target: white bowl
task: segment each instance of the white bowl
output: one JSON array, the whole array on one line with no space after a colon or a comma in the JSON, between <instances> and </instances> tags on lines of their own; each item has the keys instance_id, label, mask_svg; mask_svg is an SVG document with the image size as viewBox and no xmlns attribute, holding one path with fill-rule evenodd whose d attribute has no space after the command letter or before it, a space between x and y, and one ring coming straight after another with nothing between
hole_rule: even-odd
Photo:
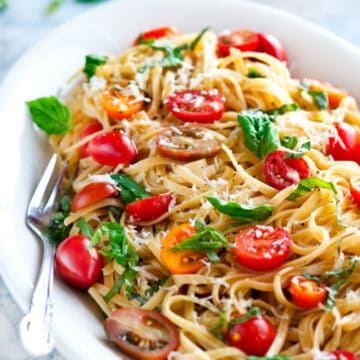
<instances>
[{"instance_id":1,"label":"white bowl","mask_svg":"<svg viewBox=\"0 0 360 360\"><path fill-rule=\"evenodd\" d=\"M272 34L279 38L287 50L291 72L294 76L315 78L329 81L346 89L356 97L360 99L360 83L355 75L360 73L360 51L348 43L308 22L289 14L261 5L233 0L183 0L179 1L159 0L123 0L118 2L110 2L94 9L68 22L54 31L44 40L27 53L15 64L0 88L0 119L3 127L0 136L0 152L2 156L0 207L0 268L2 276L12 295L25 312L28 308L33 286L39 267L41 252L39 243L25 226L24 216L27 203L47 160L50 156L46 136L35 131L27 114L25 101L36 97L54 94L69 76L83 65L85 54L106 51L118 53L128 46L136 35L142 30L163 25L171 25L183 31L198 31L209 25L216 33L226 29L251 29ZM102 314L97 310L87 294L76 292L56 280L55 289L55 329L57 350L69 359L119 359L119 353L107 342L102 326Z\"/></svg>"}]
</instances>

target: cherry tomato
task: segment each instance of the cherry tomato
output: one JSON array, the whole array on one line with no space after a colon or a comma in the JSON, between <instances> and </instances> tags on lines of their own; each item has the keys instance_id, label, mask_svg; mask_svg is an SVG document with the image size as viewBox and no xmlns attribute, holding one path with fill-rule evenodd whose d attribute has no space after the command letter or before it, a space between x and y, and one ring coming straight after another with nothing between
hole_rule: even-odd
<instances>
[{"instance_id":1,"label":"cherry tomato","mask_svg":"<svg viewBox=\"0 0 360 360\"><path fill-rule=\"evenodd\" d=\"M260 271L271 271L282 265L288 257L290 250L291 241L290 234L284 229L270 226L256 225L242 229L237 235L234 250L236 256L240 263L250 269Z\"/></svg>"},{"instance_id":2,"label":"cherry tomato","mask_svg":"<svg viewBox=\"0 0 360 360\"><path fill-rule=\"evenodd\" d=\"M237 323L229 327L227 333L227 339L230 345L238 348L248 355L260 356L264 356L267 352L276 336L277 330L265 316L257 315L241 323Z\"/></svg>"},{"instance_id":3,"label":"cherry tomato","mask_svg":"<svg viewBox=\"0 0 360 360\"><path fill-rule=\"evenodd\" d=\"M252 31L248 30L242 30L240 31L235 31L230 34L224 35L219 36L218 41L218 50L221 55L226 56L230 54L230 48L234 48L238 49L242 51L255 51L258 45L258 35Z\"/></svg>"},{"instance_id":4,"label":"cherry tomato","mask_svg":"<svg viewBox=\"0 0 360 360\"><path fill-rule=\"evenodd\" d=\"M360 134L355 128L350 125L346 123L334 123L333 134L329 138L329 143L328 150L330 155L336 160L344 160L355 161L360 164Z\"/></svg>"},{"instance_id":5,"label":"cherry tomato","mask_svg":"<svg viewBox=\"0 0 360 360\"><path fill-rule=\"evenodd\" d=\"M206 255L203 253L190 250L174 251L171 249L180 243L196 234L196 229L190 223L186 223L177 226L171 230L167 236L163 239L160 255L162 261L171 273L176 274L188 274L196 272L205 266L202 260L206 259Z\"/></svg>"},{"instance_id":6,"label":"cherry tomato","mask_svg":"<svg viewBox=\"0 0 360 360\"><path fill-rule=\"evenodd\" d=\"M357 356L353 353L349 351L343 350L338 350L330 352L330 354L335 356L336 360L357 360Z\"/></svg>"},{"instance_id":7,"label":"cherry tomato","mask_svg":"<svg viewBox=\"0 0 360 360\"><path fill-rule=\"evenodd\" d=\"M122 308L114 311L111 314L104 322L104 327L107 334L111 341L115 343L120 349L136 359L143 360L165 360L170 352L176 350L179 345L179 333L176 327L164 316L156 311L130 308Z\"/></svg>"},{"instance_id":8,"label":"cherry tomato","mask_svg":"<svg viewBox=\"0 0 360 360\"><path fill-rule=\"evenodd\" d=\"M283 159L287 152L283 151L276 151L266 156L264 163L264 172L268 183L272 186L278 189L283 189L289 186L299 183L301 179L303 179L311 176L311 171L309 166L305 160L301 158L297 159L290 158L285 160Z\"/></svg>"},{"instance_id":9,"label":"cherry tomato","mask_svg":"<svg viewBox=\"0 0 360 360\"><path fill-rule=\"evenodd\" d=\"M359 207L360 205L360 176L354 176L350 178L350 193L353 200Z\"/></svg>"},{"instance_id":10,"label":"cherry tomato","mask_svg":"<svg viewBox=\"0 0 360 360\"><path fill-rule=\"evenodd\" d=\"M311 280L306 279L304 276L299 275L295 276L291 279L289 290L291 297L295 304L305 309L310 309L315 307L326 299L327 295L327 291L324 285L320 285L316 282Z\"/></svg>"},{"instance_id":11,"label":"cherry tomato","mask_svg":"<svg viewBox=\"0 0 360 360\"><path fill-rule=\"evenodd\" d=\"M100 276L102 271L102 258L95 248L89 249L90 239L81 235L77 235L75 236L71 236L65 239L59 246L56 251L55 260L56 268L62 279L70 285L76 288L87 288L95 284L97 280Z\"/></svg>"},{"instance_id":12,"label":"cherry tomato","mask_svg":"<svg viewBox=\"0 0 360 360\"><path fill-rule=\"evenodd\" d=\"M174 94L165 99L164 102L172 113L178 118L184 121L202 123L213 123L221 118L225 109L225 97L222 95L214 91L198 90L185 90Z\"/></svg>"},{"instance_id":13,"label":"cherry tomato","mask_svg":"<svg viewBox=\"0 0 360 360\"><path fill-rule=\"evenodd\" d=\"M132 222L146 222L154 220L158 218L162 215L169 211L171 205L175 199L173 195L167 194L162 194L135 201L127 205L127 210L129 215Z\"/></svg>"},{"instance_id":14,"label":"cherry tomato","mask_svg":"<svg viewBox=\"0 0 360 360\"><path fill-rule=\"evenodd\" d=\"M287 57L286 52L281 43L280 43L278 39L271 35L262 33L258 33L258 45L256 51L266 53L276 58L281 61L287 61Z\"/></svg>"},{"instance_id":15,"label":"cherry tomato","mask_svg":"<svg viewBox=\"0 0 360 360\"><path fill-rule=\"evenodd\" d=\"M114 86L110 86L105 88L102 92L102 96L103 106L105 110L109 115L111 117L118 120L127 119L131 118L133 115L141 110L144 101L136 99L134 95L126 95L122 90Z\"/></svg>"},{"instance_id":16,"label":"cherry tomato","mask_svg":"<svg viewBox=\"0 0 360 360\"><path fill-rule=\"evenodd\" d=\"M131 162L137 155L137 151L134 143L125 135L120 132L113 131L108 133L100 134L91 140L88 145L88 152L91 157L96 161L101 164L105 165L114 166L121 164L127 164Z\"/></svg>"},{"instance_id":17,"label":"cherry tomato","mask_svg":"<svg viewBox=\"0 0 360 360\"><path fill-rule=\"evenodd\" d=\"M71 206L71 212L75 212L83 208L99 201L106 198L111 197L117 194L118 190L112 185L108 183L94 182L87 185L80 190L74 197Z\"/></svg>"},{"instance_id":18,"label":"cherry tomato","mask_svg":"<svg viewBox=\"0 0 360 360\"><path fill-rule=\"evenodd\" d=\"M157 28L149 30L148 30L140 34L140 36L133 40L133 46L135 46L138 44L140 37L144 40L155 39L160 39L166 37L170 37L179 34L179 33L175 28L171 27L159 27L161 28Z\"/></svg>"},{"instance_id":19,"label":"cherry tomato","mask_svg":"<svg viewBox=\"0 0 360 360\"><path fill-rule=\"evenodd\" d=\"M309 86L311 91L324 91L327 95L330 109L336 109L340 104L343 98L345 98L347 95L346 91L337 88L327 82L324 82L313 80L308 81L310 82Z\"/></svg>"},{"instance_id":20,"label":"cherry tomato","mask_svg":"<svg viewBox=\"0 0 360 360\"><path fill-rule=\"evenodd\" d=\"M80 139L82 139L86 137L103 129L103 127L99 121L98 120L94 120L91 122L83 128L80 134ZM85 158L89 156L89 154L87 150L88 146L88 143L84 143L80 148L80 156L81 158Z\"/></svg>"},{"instance_id":21,"label":"cherry tomato","mask_svg":"<svg viewBox=\"0 0 360 360\"><path fill-rule=\"evenodd\" d=\"M156 143L157 149L160 154L166 157L186 161L207 157L212 157L218 154L221 149L220 143L213 139L210 133L200 128L184 126L176 127L172 126L164 130L157 136Z\"/></svg>"}]
</instances>

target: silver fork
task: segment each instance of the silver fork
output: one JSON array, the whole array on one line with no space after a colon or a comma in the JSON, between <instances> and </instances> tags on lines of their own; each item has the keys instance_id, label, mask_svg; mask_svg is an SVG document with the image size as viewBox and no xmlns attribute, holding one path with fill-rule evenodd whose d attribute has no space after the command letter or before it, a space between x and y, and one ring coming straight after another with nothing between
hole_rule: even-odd
<instances>
[{"instance_id":1,"label":"silver fork","mask_svg":"<svg viewBox=\"0 0 360 360\"><path fill-rule=\"evenodd\" d=\"M47 228L50 222L50 217L60 191L61 183L66 171L67 165L65 164L59 174L59 157L55 154L51 158L37 186L28 206L26 216L26 224L39 238L42 242L43 246L43 255L42 262L37 282L35 286L31 302L29 313L24 316L20 324L20 337L23 345L29 354L36 357L46 355L52 352L54 348L54 340L52 324L53 320L53 309L52 292L54 261L55 247L49 238L49 234Z\"/></svg>"}]
</instances>

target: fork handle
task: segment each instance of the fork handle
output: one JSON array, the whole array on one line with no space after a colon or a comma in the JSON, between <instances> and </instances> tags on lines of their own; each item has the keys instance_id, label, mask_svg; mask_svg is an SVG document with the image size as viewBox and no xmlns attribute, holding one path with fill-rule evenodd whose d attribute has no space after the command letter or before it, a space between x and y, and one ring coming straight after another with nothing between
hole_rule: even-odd
<instances>
[{"instance_id":1,"label":"fork handle","mask_svg":"<svg viewBox=\"0 0 360 360\"><path fill-rule=\"evenodd\" d=\"M53 308L52 293L53 283L55 247L50 243L48 239L44 240L43 258L38 279L35 286L29 312L23 319L20 326L21 328L21 337L24 347L31 353L36 356L43 355L52 351L54 346L54 340L52 327L53 317Z\"/></svg>"}]
</instances>

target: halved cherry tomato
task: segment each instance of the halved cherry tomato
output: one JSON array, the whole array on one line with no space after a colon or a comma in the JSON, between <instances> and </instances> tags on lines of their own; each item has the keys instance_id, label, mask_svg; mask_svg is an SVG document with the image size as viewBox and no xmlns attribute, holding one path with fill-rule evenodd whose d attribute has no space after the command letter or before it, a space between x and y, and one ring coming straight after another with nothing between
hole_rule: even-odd
<instances>
[{"instance_id":1,"label":"halved cherry tomato","mask_svg":"<svg viewBox=\"0 0 360 360\"><path fill-rule=\"evenodd\" d=\"M129 215L132 222L146 222L154 220L158 218L169 210L173 201L175 199L173 195L169 194L163 194L154 196L139 200L133 202L127 205L127 210Z\"/></svg>"},{"instance_id":2,"label":"halved cherry tomato","mask_svg":"<svg viewBox=\"0 0 360 360\"><path fill-rule=\"evenodd\" d=\"M103 127L101 123L97 120L94 120L84 127L80 133L80 139L82 139L86 137L103 129ZM80 156L81 158L85 158L89 156L89 154L87 150L88 146L88 143L84 143L80 148Z\"/></svg>"},{"instance_id":3,"label":"halved cherry tomato","mask_svg":"<svg viewBox=\"0 0 360 360\"><path fill-rule=\"evenodd\" d=\"M171 158L186 161L207 157L212 157L218 154L221 149L220 143L213 139L210 133L203 129L195 127L184 126L176 127L173 126L166 129L159 134L156 139L156 143L157 149L161 155Z\"/></svg>"},{"instance_id":4,"label":"halved cherry tomato","mask_svg":"<svg viewBox=\"0 0 360 360\"><path fill-rule=\"evenodd\" d=\"M346 160L355 161L360 164L360 133L353 127L349 124L345 123L334 123L333 132L329 139L329 145L328 150L330 155L336 160Z\"/></svg>"},{"instance_id":5,"label":"halved cherry tomato","mask_svg":"<svg viewBox=\"0 0 360 360\"><path fill-rule=\"evenodd\" d=\"M218 50L221 55L226 56L230 54L230 48L234 48L238 49L242 51L255 51L258 45L258 36L255 32L248 30L243 30L239 31L235 31L230 34L222 35L218 37Z\"/></svg>"},{"instance_id":6,"label":"halved cherry tomato","mask_svg":"<svg viewBox=\"0 0 360 360\"><path fill-rule=\"evenodd\" d=\"M99 201L106 198L116 195L118 191L112 184L99 182L94 182L87 185L80 190L74 197L72 201L71 208L71 212L75 212L83 208Z\"/></svg>"},{"instance_id":7,"label":"halved cherry tomato","mask_svg":"<svg viewBox=\"0 0 360 360\"><path fill-rule=\"evenodd\" d=\"M276 151L266 156L264 163L264 173L268 183L272 186L278 189L283 189L289 186L299 183L301 179L303 179L311 176L311 171L309 166L305 160L301 158L297 159L290 158L285 160L283 159L287 152L285 151Z\"/></svg>"},{"instance_id":8,"label":"halved cherry tomato","mask_svg":"<svg viewBox=\"0 0 360 360\"><path fill-rule=\"evenodd\" d=\"M284 229L270 226L256 225L242 229L237 235L234 250L236 256L240 263L250 269L260 271L270 271L282 265L286 260L290 252L291 238L289 233Z\"/></svg>"},{"instance_id":9,"label":"halved cherry tomato","mask_svg":"<svg viewBox=\"0 0 360 360\"><path fill-rule=\"evenodd\" d=\"M267 318L260 315L256 315L241 323L237 323L229 327L227 334L227 339L230 345L238 348L248 355L260 356L264 356L270 347L273 341L276 336L277 330Z\"/></svg>"},{"instance_id":10,"label":"halved cherry tomato","mask_svg":"<svg viewBox=\"0 0 360 360\"><path fill-rule=\"evenodd\" d=\"M81 235L74 236L71 236L65 239L59 246L56 251L55 260L56 268L62 279L70 285L76 288L87 288L93 285L101 275L102 269L102 258L96 248L89 248L90 243L90 239Z\"/></svg>"},{"instance_id":11,"label":"halved cherry tomato","mask_svg":"<svg viewBox=\"0 0 360 360\"><path fill-rule=\"evenodd\" d=\"M111 314L104 322L104 327L107 334L111 341L115 343L120 349L136 359L143 360L163 360L167 359L169 353L177 349L179 345L179 333L176 327L164 316L156 311L130 308L123 308L113 311Z\"/></svg>"},{"instance_id":12,"label":"halved cherry tomato","mask_svg":"<svg viewBox=\"0 0 360 360\"><path fill-rule=\"evenodd\" d=\"M105 110L109 115L111 117L118 120L127 119L131 118L133 114L138 113L141 109L144 101L136 99L134 95L126 95L118 88L114 86L110 86L105 88L102 92L102 96L103 106Z\"/></svg>"},{"instance_id":13,"label":"halved cherry tomato","mask_svg":"<svg viewBox=\"0 0 360 360\"><path fill-rule=\"evenodd\" d=\"M127 164L131 162L137 155L137 151L134 143L125 135L120 132L114 131L109 133L100 134L91 140L88 145L88 153L93 159L99 163L104 165L115 166L119 164Z\"/></svg>"},{"instance_id":14,"label":"halved cherry tomato","mask_svg":"<svg viewBox=\"0 0 360 360\"><path fill-rule=\"evenodd\" d=\"M349 351L343 350L338 350L334 351L331 351L330 354L335 356L336 360L357 360L357 357L355 353Z\"/></svg>"},{"instance_id":15,"label":"halved cherry tomato","mask_svg":"<svg viewBox=\"0 0 360 360\"><path fill-rule=\"evenodd\" d=\"M342 99L346 97L347 95L346 91L337 88L327 82L323 82L315 80L307 80L309 81L305 81L310 84L309 85L311 91L324 91L327 95L330 109L335 109L339 106Z\"/></svg>"},{"instance_id":16,"label":"halved cherry tomato","mask_svg":"<svg viewBox=\"0 0 360 360\"><path fill-rule=\"evenodd\" d=\"M256 51L266 53L276 58L281 61L287 61L287 57L286 52L282 45L279 41L278 39L271 35L263 33L258 33L258 45Z\"/></svg>"},{"instance_id":17,"label":"halved cherry tomato","mask_svg":"<svg viewBox=\"0 0 360 360\"><path fill-rule=\"evenodd\" d=\"M179 33L175 28L171 27L159 27L161 28L157 28L149 30L148 30L140 34L142 40L156 39L160 39L166 37L170 37L179 34ZM139 40L139 36L137 38L133 40L133 46L137 45Z\"/></svg>"},{"instance_id":18,"label":"halved cherry tomato","mask_svg":"<svg viewBox=\"0 0 360 360\"><path fill-rule=\"evenodd\" d=\"M305 309L310 309L315 307L326 299L327 295L327 291L324 285L319 285L316 281L308 280L303 276L299 275L293 277L290 282L289 291L291 295L292 300L299 306Z\"/></svg>"},{"instance_id":19,"label":"halved cherry tomato","mask_svg":"<svg viewBox=\"0 0 360 360\"><path fill-rule=\"evenodd\" d=\"M195 235L197 230L190 223L186 223L177 226L171 230L167 236L163 239L160 255L162 261L171 273L176 274L188 274L196 272L205 266L202 260L207 258L203 252L196 252L191 250L175 251L171 249L183 241Z\"/></svg>"},{"instance_id":20,"label":"halved cherry tomato","mask_svg":"<svg viewBox=\"0 0 360 360\"><path fill-rule=\"evenodd\" d=\"M178 118L184 121L202 123L213 123L221 118L225 109L225 97L215 91L197 90L185 90L174 94L165 99L164 102L172 113Z\"/></svg>"},{"instance_id":21,"label":"halved cherry tomato","mask_svg":"<svg viewBox=\"0 0 360 360\"><path fill-rule=\"evenodd\" d=\"M350 178L350 193L354 202L359 206L360 206L360 176L354 176Z\"/></svg>"}]
</instances>

